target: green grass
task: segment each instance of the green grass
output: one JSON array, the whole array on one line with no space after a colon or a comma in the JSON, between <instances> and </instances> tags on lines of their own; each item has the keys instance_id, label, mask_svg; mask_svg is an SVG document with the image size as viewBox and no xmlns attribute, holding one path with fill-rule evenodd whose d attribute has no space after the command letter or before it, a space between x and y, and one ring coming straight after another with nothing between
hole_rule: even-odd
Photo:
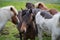
<instances>
[{"instance_id":1,"label":"green grass","mask_svg":"<svg viewBox=\"0 0 60 40\"><path fill-rule=\"evenodd\" d=\"M11 2L7 1L9 2L4 1L6 2L3 1L1 2L0 3L0 7L2 7L12 5L16 7L18 11L19 10L22 8L25 8L25 2Z\"/></svg>"},{"instance_id":2,"label":"green grass","mask_svg":"<svg viewBox=\"0 0 60 40\"><path fill-rule=\"evenodd\" d=\"M18 29L17 31L16 25L15 25L9 21L8 21L6 25L5 26L4 31L7 30L9 31L6 31L10 34L6 35L1 35L0 33L0 40L19 40L19 38L15 38L14 35L18 34ZM2 1L1 3L0 1L0 7L9 6L7 5L12 5L16 7L18 11L19 10L22 8L24 9L25 7L25 2L6 2ZM49 8L54 8L58 10L59 12L60 10L60 5L54 4L47 4L45 5ZM51 37L44 37L43 40L51 40ZM35 39L38 40L38 38Z\"/></svg>"},{"instance_id":3,"label":"green grass","mask_svg":"<svg viewBox=\"0 0 60 40\"><path fill-rule=\"evenodd\" d=\"M0 40L19 40L19 38L15 38L14 35L18 34L18 30L16 29L16 25L12 24L11 22L7 22L7 24L6 24L4 29L3 32L7 30L9 31L6 31L10 33L7 35L2 34L4 35L0 35Z\"/></svg>"},{"instance_id":4,"label":"green grass","mask_svg":"<svg viewBox=\"0 0 60 40\"><path fill-rule=\"evenodd\" d=\"M53 8L59 11L60 11L60 5L56 4L47 4L45 5L49 8Z\"/></svg>"}]
</instances>

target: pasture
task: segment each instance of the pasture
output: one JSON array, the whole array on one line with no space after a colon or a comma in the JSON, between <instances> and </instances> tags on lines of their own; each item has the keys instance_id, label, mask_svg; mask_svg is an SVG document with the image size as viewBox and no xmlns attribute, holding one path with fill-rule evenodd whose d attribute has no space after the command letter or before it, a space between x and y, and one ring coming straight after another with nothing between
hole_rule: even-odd
<instances>
[{"instance_id":1,"label":"pasture","mask_svg":"<svg viewBox=\"0 0 60 40\"><path fill-rule=\"evenodd\" d=\"M18 31L16 27L18 27L12 23L11 23L9 20L5 26L5 28L4 28L2 33L0 33L0 40L19 40L19 37L18 39L16 35L18 34ZM16 7L18 11L19 10L22 8L24 9L25 7L25 3L27 2L11 2L7 1L9 2L4 1L6 2L2 1L0 3L0 7L9 6L7 5L12 5ZM54 8L58 10L59 12L60 10L60 5L56 4L47 4L45 5L49 8ZM51 37L42 36L44 37L43 40L51 40ZM35 39L38 40L38 38ZM6 33L6 34L5 35L5 33Z\"/></svg>"}]
</instances>

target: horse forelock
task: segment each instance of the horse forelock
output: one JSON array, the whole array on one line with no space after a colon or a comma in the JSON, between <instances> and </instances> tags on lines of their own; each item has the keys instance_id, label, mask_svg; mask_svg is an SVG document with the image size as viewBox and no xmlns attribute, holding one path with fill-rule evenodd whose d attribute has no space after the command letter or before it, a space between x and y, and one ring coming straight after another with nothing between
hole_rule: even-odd
<instances>
[{"instance_id":1,"label":"horse forelock","mask_svg":"<svg viewBox=\"0 0 60 40\"><path fill-rule=\"evenodd\" d=\"M7 10L11 11L17 15L18 15L18 12L14 6L5 6L7 7L3 7L0 9Z\"/></svg>"},{"instance_id":2,"label":"horse forelock","mask_svg":"<svg viewBox=\"0 0 60 40\"><path fill-rule=\"evenodd\" d=\"M14 6L10 6L10 10L16 15L18 15L18 11L17 10Z\"/></svg>"},{"instance_id":3,"label":"horse forelock","mask_svg":"<svg viewBox=\"0 0 60 40\"><path fill-rule=\"evenodd\" d=\"M44 3L43 2L39 2L35 4L35 8L36 6L37 8L40 3L43 7L46 7Z\"/></svg>"}]
</instances>

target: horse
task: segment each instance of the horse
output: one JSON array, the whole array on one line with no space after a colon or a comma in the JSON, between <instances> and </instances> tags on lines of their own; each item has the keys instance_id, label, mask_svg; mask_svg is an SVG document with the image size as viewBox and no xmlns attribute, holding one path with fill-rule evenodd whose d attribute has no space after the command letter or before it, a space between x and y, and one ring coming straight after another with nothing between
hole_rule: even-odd
<instances>
[{"instance_id":1,"label":"horse","mask_svg":"<svg viewBox=\"0 0 60 40\"><path fill-rule=\"evenodd\" d=\"M20 38L22 40L22 36L23 36L23 40L28 40L28 39L35 40L35 35L36 35L36 28L35 28L35 24L33 18L32 10L31 9L29 10L28 8L27 10L22 10L22 12L21 11L19 12L20 15L17 15L20 16L21 15L21 17L19 17L21 20L20 20L20 23L18 24L18 28L17 27L18 30L20 35ZM22 14L24 14L23 16ZM21 17L23 17L21 18ZM23 35L22 35L23 34Z\"/></svg>"},{"instance_id":2,"label":"horse","mask_svg":"<svg viewBox=\"0 0 60 40\"><path fill-rule=\"evenodd\" d=\"M17 16L18 14L18 12L14 6L8 6L0 8L0 31L2 31L4 27L8 20L9 21L11 18L11 22L15 24L18 24L19 22L19 20Z\"/></svg>"},{"instance_id":3,"label":"horse","mask_svg":"<svg viewBox=\"0 0 60 40\"><path fill-rule=\"evenodd\" d=\"M35 17L37 26L38 28L38 34L39 40L42 40L42 32L47 32L47 34L51 34L52 38L52 40L57 40L58 39L59 40L60 38L59 39L60 35L60 12L56 13L52 18L48 19L45 19L42 15L41 17L41 12L38 12Z\"/></svg>"}]
</instances>

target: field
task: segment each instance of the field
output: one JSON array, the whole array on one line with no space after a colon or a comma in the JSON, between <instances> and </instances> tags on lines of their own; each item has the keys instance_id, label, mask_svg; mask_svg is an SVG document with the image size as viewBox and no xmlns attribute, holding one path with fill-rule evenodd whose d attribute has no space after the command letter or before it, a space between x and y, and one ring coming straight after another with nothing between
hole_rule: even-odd
<instances>
[{"instance_id":1,"label":"field","mask_svg":"<svg viewBox=\"0 0 60 40\"><path fill-rule=\"evenodd\" d=\"M18 27L12 23L9 21L8 21L5 26L5 27L2 32L1 34L0 32L0 40L18 40L20 39L15 37L17 36L14 36L18 34L18 31L16 27ZM8 5L12 5L16 7L18 11L19 10L22 8L24 9L25 7L25 3L27 2L7 2L1 1L0 3L0 7L3 7ZM46 5L50 10L50 8L54 8L58 10L59 12L60 10L60 5L58 4L46 4ZM44 36L43 40L51 40L51 37L46 37ZM38 40L38 38L35 39ZM5 35L5 33L6 33L6 34Z\"/></svg>"}]
</instances>

